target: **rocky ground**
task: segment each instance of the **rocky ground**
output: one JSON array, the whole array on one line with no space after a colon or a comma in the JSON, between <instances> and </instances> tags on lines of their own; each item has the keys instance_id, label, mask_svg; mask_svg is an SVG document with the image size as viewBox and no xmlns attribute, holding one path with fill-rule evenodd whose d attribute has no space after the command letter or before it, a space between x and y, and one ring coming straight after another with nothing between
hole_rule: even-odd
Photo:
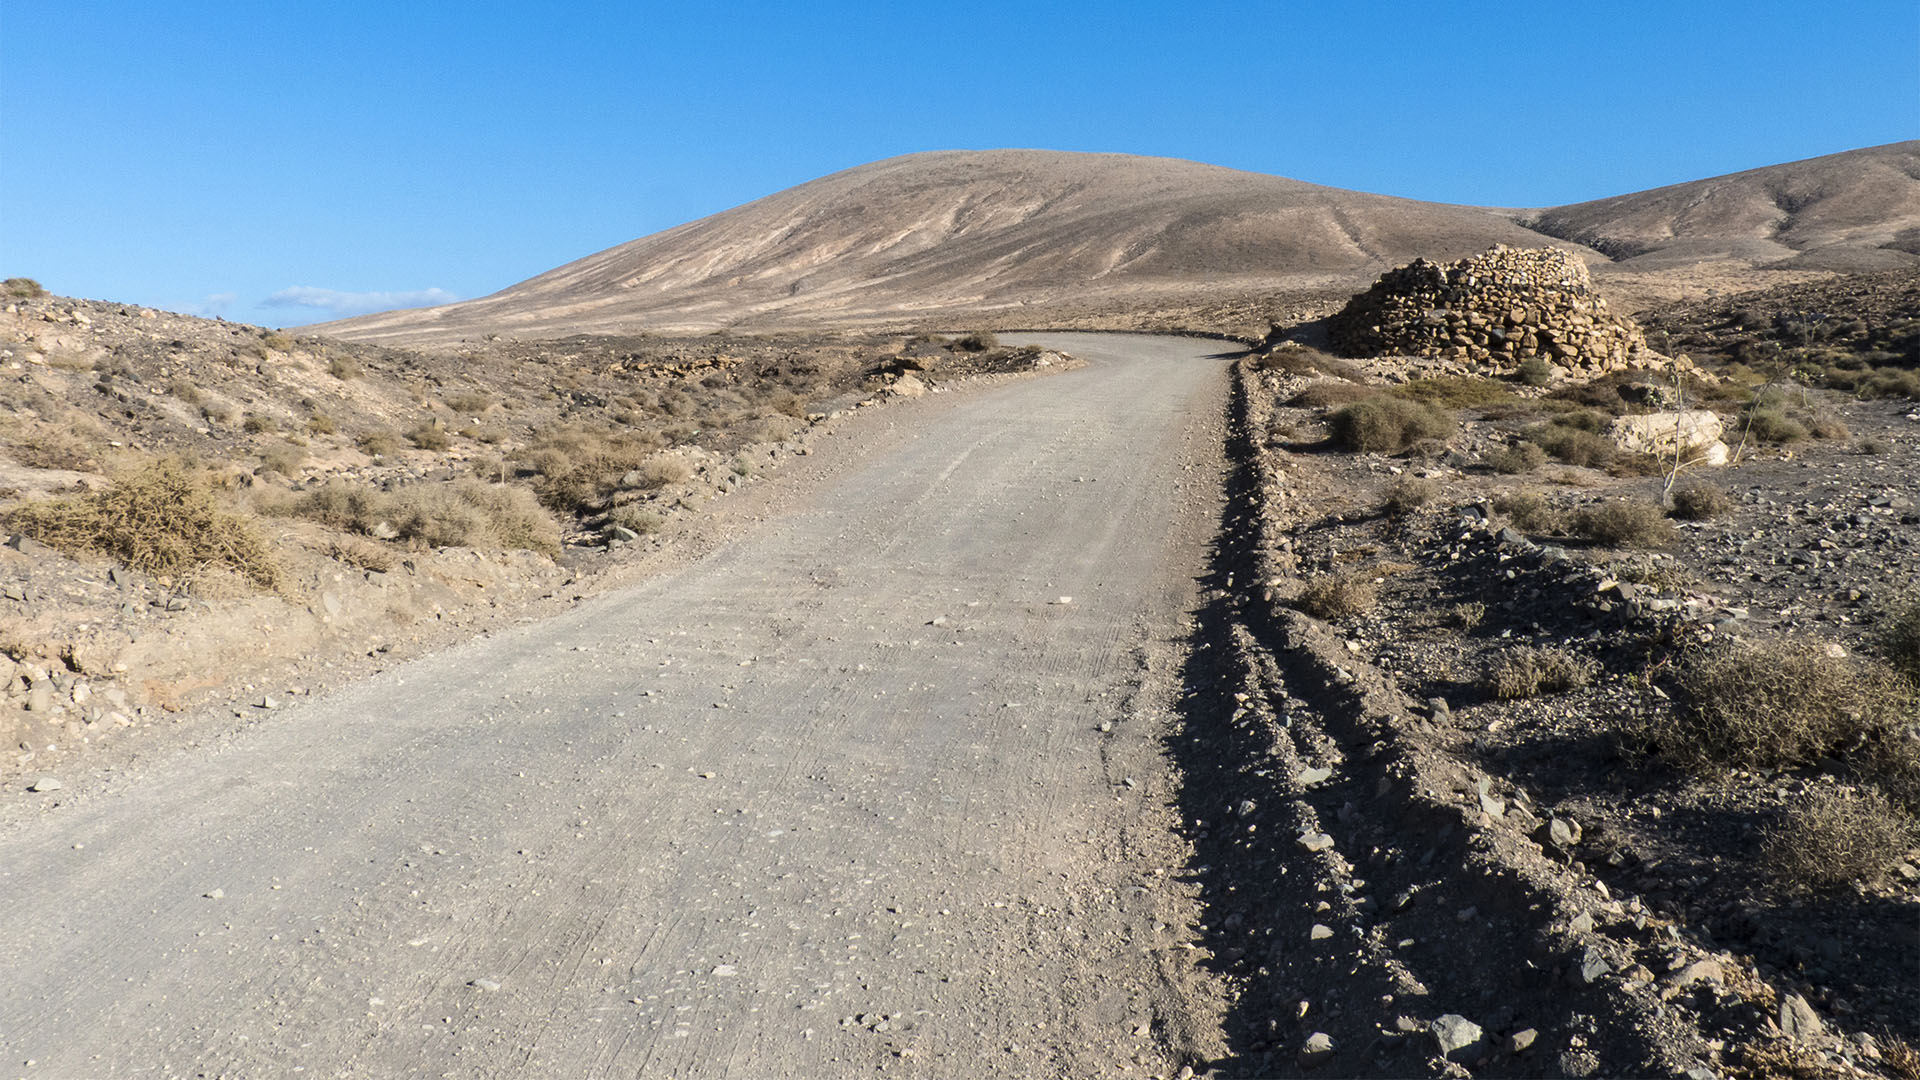
<instances>
[{"instance_id":1,"label":"rocky ground","mask_svg":"<svg viewBox=\"0 0 1920 1080\"><path fill-rule=\"evenodd\" d=\"M1863 745L1776 767L1685 767L1656 747L1685 659L1715 648L1787 640L1840 665L1882 649L1884 625L1920 567L1920 519L1910 479L1920 468L1920 414L1913 403L1807 389L1795 409L1827 416L1826 438L1744 446L1733 467L1699 471L1730 498L1709 520L1673 523L1652 547L1610 546L1578 535L1579 508L1625 498L1657 507L1666 478L1632 462L1489 464L1555 405L1549 391L1506 386L1461 410L1461 430L1397 454L1346 452L1328 439L1327 419L1360 383L1407 378L1392 359L1318 372L1297 361L1242 365L1240 472L1189 693L1211 703L1222 731L1200 731L1183 753L1202 793L1189 806L1203 858L1218 868L1210 943L1241 989L1235 1051L1279 1071L1317 1067L1333 1075L1913 1075L1920 912L1920 852L1903 815L1865 872L1810 884L1795 849L1830 841L1811 808L1870 799L1890 782ZM1566 684L1506 685L1516 658L1552 654L1569 666ZM1731 398L1716 405L1739 428Z\"/></svg>"},{"instance_id":2,"label":"rocky ground","mask_svg":"<svg viewBox=\"0 0 1920 1080\"><path fill-rule=\"evenodd\" d=\"M0 510L8 520L0 561L0 738L9 749L0 771L29 780L70 754L173 719L189 707L223 700L245 716L433 647L562 606L686 549L707 504L749 484L831 432L846 411L939 390L969 378L1070 366L1066 358L948 339L829 335L577 338L545 343L498 339L430 352L359 345L95 301L45 296L10 299L0 319ZM40 543L21 508L99 496L161 459L184 462L222 508L270 549L279 583L270 589L216 563L177 573ZM476 485L513 494L534 531L515 539L426 494ZM314 509L327 491L393 505L374 513ZM167 537L165 513L137 530L148 539Z\"/></svg>"}]
</instances>

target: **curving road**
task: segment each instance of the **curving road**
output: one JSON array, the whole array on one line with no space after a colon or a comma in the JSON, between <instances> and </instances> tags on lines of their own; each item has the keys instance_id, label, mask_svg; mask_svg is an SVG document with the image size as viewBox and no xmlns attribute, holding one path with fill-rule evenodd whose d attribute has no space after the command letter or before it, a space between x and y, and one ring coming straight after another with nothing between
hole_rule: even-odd
<instances>
[{"instance_id":1,"label":"curving road","mask_svg":"<svg viewBox=\"0 0 1920 1080\"><path fill-rule=\"evenodd\" d=\"M1094 1075L1165 1070L1207 1042L1211 988L1193 969L1164 737L1177 651L1218 510L1225 369L1215 342L1129 336L1047 335L1091 363L1085 369L885 410L914 427L884 452L849 460L803 500L700 561L553 619L400 667L335 694L282 709L213 750L184 751L109 785L73 785L56 805L15 807L0 835L0 1071L27 1076L599 1076Z\"/></svg>"}]
</instances>

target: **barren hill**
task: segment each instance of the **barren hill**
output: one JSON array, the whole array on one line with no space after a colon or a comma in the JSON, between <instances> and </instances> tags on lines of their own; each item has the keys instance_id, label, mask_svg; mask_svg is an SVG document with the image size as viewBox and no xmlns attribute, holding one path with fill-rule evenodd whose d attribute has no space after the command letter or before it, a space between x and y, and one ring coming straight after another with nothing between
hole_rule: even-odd
<instances>
[{"instance_id":1,"label":"barren hill","mask_svg":"<svg viewBox=\"0 0 1920 1080\"><path fill-rule=\"evenodd\" d=\"M532 335L646 326L704 327L742 323L907 320L946 310L1002 311L1074 297L1152 298L1210 288L1270 288L1359 275L1418 254L1458 257L1497 243L1538 244L1544 239L1498 212L1361 193L1174 159L1025 150L922 153L864 165L578 260L488 297L446 307L372 315L319 328L355 339L437 337L492 331Z\"/></svg>"},{"instance_id":2,"label":"barren hill","mask_svg":"<svg viewBox=\"0 0 1920 1080\"><path fill-rule=\"evenodd\" d=\"M1628 267L1651 268L1729 259L1755 266L1780 266L1848 272L1920 266L1920 141L1909 141L1841 153L1542 211L1522 220L1539 231L1594 247Z\"/></svg>"},{"instance_id":3,"label":"barren hill","mask_svg":"<svg viewBox=\"0 0 1920 1080\"><path fill-rule=\"evenodd\" d=\"M372 315L315 328L356 340L444 340L496 332L535 338L583 332L839 323L911 323L966 315L1011 325L1058 318L1062 311L1164 310L1227 298L1351 288L1385 268L1417 256L1453 259L1498 244L1570 247L1594 264L1625 258L1624 271L1658 271L1709 260L1740 271L1790 260L1795 268L1852 270L1919 263L1920 194L1920 143L1901 143L1562 208L1516 211L1430 203L1352 191L1173 159L1028 150L928 152L864 165L580 259L485 298L447 306Z\"/></svg>"}]
</instances>

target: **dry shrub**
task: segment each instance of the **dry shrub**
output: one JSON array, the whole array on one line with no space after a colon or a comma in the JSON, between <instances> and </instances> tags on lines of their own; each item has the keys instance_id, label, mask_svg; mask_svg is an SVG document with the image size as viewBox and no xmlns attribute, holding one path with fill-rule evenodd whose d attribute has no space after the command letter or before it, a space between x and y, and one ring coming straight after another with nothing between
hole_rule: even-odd
<instances>
[{"instance_id":1,"label":"dry shrub","mask_svg":"<svg viewBox=\"0 0 1920 1080\"><path fill-rule=\"evenodd\" d=\"M46 290L37 280L25 277L12 277L0 282L0 292L11 298L38 298L46 295Z\"/></svg>"},{"instance_id":2,"label":"dry shrub","mask_svg":"<svg viewBox=\"0 0 1920 1080\"><path fill-rule=\"evenodd\" d=\"M1430 480L1416 477L1404 476L1396 480L1389 488L1383 504L1385 512L1391 516L1402 516L1433 501L1439 494L1439 486Z\"/></svg>"},{"instance_id":3,"label":"dry shrub","mask_svg":"<svg viewBox=\"0 0 1920 1080\"><path fill-rule=\"evenodd\" d=\"M1872 789L1817 788L1763 837L1763 862L1769 874L1788 887L1801 890L1822 891L1879 878L1900 861L1915 836L1913 822L1882 794Z\"/></svg>"},{"instance_id":4,"label":"dry shrub","mask_svg":"<svg viewBox=\"0 0 1920 1080\"><path fill-rule=\"evenodd\" d=\"M1536 356L1523 360L1516 370L1517 379L1525 385L1538 388L1548 386L1553 380L1552 364L1541 358Z\"/></svg>"},{"instance_id":5,"label":"dry shrub","mask_svg":"<svg viewBox=\"0 0 1920 1080\"><path fill-rule=\"evenodd\" d=\"M1655 548L1668 546L1676 540L1675 528L1658 506L1650 503L1630 500L1613 500L1576 511L1570 521L1571 531L1576 535L1610 547Z\"/></svg>"},{"instance_id":6,"label":"dry shrub","mask_svg":"<svg viewBox=\"0 0 1920 1080\"><path fill-rule=\"evenodd\" d=\"M440 451L447 449L451 444L451 438L445 428L436 423L428 423L416 427L406 433L405 437L416 447L423 450Z\"/></svg>"},{"instance_id":7,"label":"dry shrub","mask_svg":"<svg viewBox=\"0 0 1920 1080\"><path fill-rule=\"evenodd\" d=\"M1747 415L1746 431L1756 440L1769 443L1784 444L1805 440L1809 435L1807 428L1798 421L1788 416L1783 409L1775 407L1764 407L1750 410Z\"/></svg>"},{"instance_id":8,"label":"dry shrub","mask_svg":"<svg viewBox=\"0 0 1920 1080\"><path fill-rule=\"evenodd\" d=\"M260 455L260 470L290 477L295 476L307 458L306 452L299 447L286 443L265 448Z\"/></svg>"},{"instance_id":9,"label":"dry shrub","mask_svg":"<svg viewBox=\"0 0 1920 1080\"><path fill-rule=\"evenodd\" d=\"M103 491L20 506L5 516L7 525L71 556L102 555L117 559L131 569L154 576L188 579L212 565L230 568L263 589L278 589L282 583L282 571L251 517L221 509L205 476L175 460L161 460L119 479Z\"/></svg>"},{"instance_id":10,"label":"dry shrub","mask_svg":"<svg viewBox=\"0 0 1920 1080\"><path fill-rule=\"evenodd\" d=\"M349 356L334 356L328 360L328 371L334 378L344 381L355 379L359 377L364 373L362 368L358 362Z\"/></svg>"},{"instance_id":11,"label":"dry shrub","mask_svg":"<svg viewBox=\"0 0 1920 1080\"><path fill-rule=\"evenodd\" d=\"M350 536L335 537L329 541L327 555L335 560L356 568L384 573L392 569L395 560L390 550L378 544Z\"/></svg>"},{"instance_id":12,"label":"dry shrub","mask_svg":"<svg viewBox=\"0 0 1920 1080\"><path fill-rule=\"evenodd\" d=\"M1528 441L1521 441L1489 456L1487 462L1497 473L1515 475L1531 472L1545 464L1549 455L1538 445Z\"/></svg>"},{"instance_id":13,"label":"dry shrub","mask_svg":"<svg viewBox=\"0 0 1920 1080\"><path fill-rule=\"evenodd\" d=\"M305 425L307 431L312 434L319 435L325 435L334 434L337 429L336 423L329 415L317 412L308 418Z\"/></svg>"},{"instance_id":14,"label":"dry shrub","mask_svg":"<svg viewBox=\"0 0 1920 1080\"><path fill-rule=\"evenodd\" d=\"M1385 393L1381 388L1358 383L1329 379L1310 384L1289 400L1287 404L1299 407L1326 408L1340 406L1380 397Z\"/></svg>"},{"instance_id":15,"label":"dry shrub","mask_svg":"<svg viewBox=\"0 0 1920 1080\"><path fill-rule=\"evenodd\" d=\"M1733 1047L1733 1053L1724 1063L1729 1076L1744 1080L1839 1080L1852 1074L1833 1067L1811 1046L1790 1040L1775 1042L1742 1042Z\"/></svg>"},{"instance_id":16,"label":"dry shrub","mask_svg":"<svg viewBox=\"0 0 1920 1080\"><path fill-rule=\"evenodd\" d=\"M616 508L608 514L606 525L623 527L639 535L648 535L658 532L664 525L664 518L658 513L630 504Z\"/></svg>"},{"instance_id":17,"label":"dry shrub","mask_svg":"<svg viewBox=\"0 0 1920 1080\"><path fill-rule=\"evenodd\" d=\"M356 441L356 445L365 453L373 457L390 456L400 449L399 439L390 431L373 431L362 435Z\"/></svg>"},{"instance_id":18,"label":"dry shrub","mask_svg":"<svg viewBox=\"0 0 1920 1080\"><path fill-rule=\"evenodd\" d=\"M1607 464L1606 469L1609 475L1617 477L1640 477L1665 475L1670 466L1670 461L1664 460L1657 455L1645 453L1618 454Z\"/></svg>"},{"instance_id":19,"label":"dry shrub","mask_svg":"<svg viewBox=\"0 0 1920 1080\"><path fill-rule=\"evenodd\" d=\"M1692 480L1675 485L1671 493L1674 517L1691 521L1709 520L1727 512L1732 508L1733 502L1722 489L1707 480Z\"/></svg>"},{"instance_id":20,"label":"dry shrub","mask_svg":"<svg viewBox=\"0 0 1920 1080\"><path fill-rule=\"evenodd\" d=\"M198 387L183 379L174 379L168 385L167 390L173 397L189 405L198 405L203 403L204 396Z\"/></svg>"},{"instance_id":21,"label":"dry shrub","mask_svg":"<svg viewBox=\"0 0 1920 1080\"><path fill-rule=\"evenodd\" d=\"M1889 756L1878 771L1898 770L1916 705L1915 688L1886 665L1863 658L1831 656L1821 643L1803 640L1779 640L1767 643L1697 651L1683 660L1675 679L1675 706L1652 717L1646 735L1659 754L1684 767L1784 768L1814 764L1820 758L1866 747L1865 760L1876 760L1875 743Z\"/></svg>"},{"instance_id":22,"label":"dry shrub","mask_svg":"<svg viewBox=\"0 0 1920 1080\"><path fill-rule=\"evenodd\" d=\"M1317 618L1330 621L1343 619L1371 611L1378 602L1377 588L1371 580L1356 575L1324 574L1308 580L1300 595L1293 602L1298 609Z\"/></svg>"},{"instance_id":23,"label":"dry shrub","mask_svg":"<svg viewBox=\"0 0 1920 1080\"><path fill-rule=\"evenodd\" d=\"M1443 377L1413 379L1392 391L1402 397L1451 409L1475 408L1503 404L1514 399L1515 394L1498 380L1475 376L1447 376Z\"/></svg>"},{"instance_id":24,"label":"dry shrub","mask_svg":"<svg viewBox=\"0 0 1920 1080\"><path fill-rule=\"evenodd\" d=\"M1358 452L1398 453L1424 440L1446 440L1455 432L1455 420L1449 412L1428 404L1395 397L1381 396L1348 405L1336 410L1328 419L1335 441L1348 449Z\"/></svg>"},{"instance_id":25,"label":"dry shrub","mask_svg":"<svg viewBox=\"0 0 1920 1080\"><path fill-rule=\"evenodd\" d=\"M1561 514L1543 496L1532 492L1518 492L1497 497L1493 504L1495 510L1505 515L1513 526L1523 532L1531 534L1551 533L1557 531L1562 525Z\"/></svg>"},{"instance_id":26,"label":"dry shrub","mask_svg":"<svg viewBox=\"0 0 1920 1080\"><path fill-rule=\"evenodd\" d=\"M1807 430L1811 437L1818 440L1843 440L1851 437L1851 430L1837 414L1824 410L1815 414L1806 424Z\"/></svg>"},{"instance_id":27,"label":"dry shrub","mask_svg":"<svg viewBox=\"0 0 1920 1080\"><path fill-rule=\"evenodd\" d=\"M1556 459L1566 464L1581 467L1605 468L1614 458L1618 451L1609 438L1568 422L1566 417L1550 423L1530 426L1522 433L1527 440L1539 446ZM1577 418L1596 414L1583 412L1570 415Z\"/></svg>"},{"instance_id":28,"label":"dry shrub","mask_svg":"<svg viewBox=\"0 0 1920 1080\"><path fill-rule=\"evenodd\" d=\"M1483 688L1492 696L1502 701L1532 698L1546 693L1557 693L1588 686L1594 674L1594 665L1588 660L1562 648L1536 648L1523 646L1504 653L1489 667L1482 681Z\"/></svg>"},{"instance_id":29,"label":"dry shrub","mask_svg":"<svg viewBox=\"0 0 1920 1080\"><path fill-rule=\"evenodd\" d=\"M483 392L476 391L456 394L446 397L445 403L454 413L464 416L477 416L483 413L493 405L493 397Z\"/></svg>"},{"instance_id":30,"label":"dry shrub","mask_svg":"<svg viewBox=\"0 0 1920 1080\"><path fill-rule=\"evenodd\" d=\"M1488 609L1484 602L1470 601L1454 604L1449 611L1448 620L1451 625L1463 631L1471 631L1478 628L1484 622Z\"/></svg>"},{"instance_id":31,"label":"dry shrub","mask_svg":"<svg viewBox=\"0 0 1920 1080\"><path fill-rule=\"evenodd\" d=\"M683 460L671 457L653 457L622 477L622 485L639 490L653 490L684 482L692 476L692 468Z\"/></svg>"},{"instance_id":32,"label":"dry shrub","mask_svg":"<svg viewBox=\"0 0 1920 1080\"><path fill-rule=\"evenodd\" d=\"M527 489L469 479L440 483L419 483L389 490L338 479L302 494L287 509L291 513L341 529L367 535L418 542L425 546L524 549L553 555L559 552L559 529Z\"/></svg>"},{"instance_id":33,"label":"dry shrub","mask_svg":"<svg viewBox=\"0 0 1920 1080\"><path fill-rule=\"evenodd\" d=\"M959 350L978 353L988 351L999 347L999 342L996 335L988 331L981 331L968 334L954 341L953 346Z\"/></svg>"},{"instance_id":34,"label":"dry shrub","mask_svg":"<svg viewBox=\"0 0 1920 1080\"><path fill-rule=\"evenodd\" d=\"M7 439L10 453L20 464L33 468L78 471L99 471L96 446L76 431L60 426L35 424L24 428L10 431Z\"/></svg>"},{"instance_id":35,"label":"dry shrub","mask_svg":"<svg viewBox=\"0 0 1920 1080\"><path fill-rule=\"evenodd\" d=\"M1892 1075L1903 1080L1920 1080L1920 1051L1904 1040L1890 1035L1883 1035L1877 1039L1883 1061Z\"/></svg>"},{"instance_id":36,"label":"dry shrub","mask_svg":"<svg viewBox=\"0 0 1920 1080\"><path fill-rule=\"evenodd\" d=\"M1897 601L1888 607L1882 616L1878 633L1878 644L1890 663L1910 680L1920 684L1920 592Z\"/></svg>"},{"instance_id":37,"label":"dry shrub","mask_svg":"<svg viewBox=\"0 0 1920 1080\"><path fill-rule=\"evenodd\" d=\"M1320 374L1355 383L1364 382L1365 374L1359 367L1313 348L1296 343L1283 343L1263 356L1255 358L1251 364L1258 370L1278 370L1302 376Z\"/></svg>"},{"instance_id":38,"label":"dry shrub","mask_svg":"<svg viewBox=\"0 0 1920 1080\"><path fill-rule=\"evenodd\" d=\"M534 485L542 501L550 508L571 513L591 513L602 509L608 496L622 486L645 486L645 471L660 440L653 433L633 431L613 432L582 427L554 429L516 456L517 463L535 473ZM624 478L638 469L643 471L642 482L627 485ZM663 480L650 486L659 487L673 480Z\"/></svg>"}]
</instances>

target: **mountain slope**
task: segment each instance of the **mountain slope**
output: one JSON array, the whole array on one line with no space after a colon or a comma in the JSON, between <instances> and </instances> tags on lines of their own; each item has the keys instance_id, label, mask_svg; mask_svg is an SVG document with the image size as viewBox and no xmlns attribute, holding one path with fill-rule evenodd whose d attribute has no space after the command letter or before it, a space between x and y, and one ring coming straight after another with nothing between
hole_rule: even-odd
<instances>
[{"instance_id":1,"label":"mountain slope","mask_svg":"<svg viewBox=\"0 0 1920 1080\"><path fill-rule=\"evenodd\" d=\"M646 325L688 326L909 317L931 311L1007 309L1084 294L1153 295L1231 285L1269 288L1309 278L1342 278L1422 254L1458 257L1495 243L1536 244L1544 239L1495 211L1364 194L1185 161L1118 155L1011 150L917 154L861 166L578 260L489 297L441 308L389 313L329 325L323 330L354 338L409 337L479 330L530 333Z\"/></svg>"},{"instance_id":2,"label":"mountain slope","mask_svg":"<svg viewBox=\"0 0 1920 1080\"><path fill-rule=\"evenodd\" d=\"M487 297L443 307L382 313L314 328L359 340L443 340L495 332L527 337L630 330L922 321L977 316L1008 324L1067 305L1113 310L1199 303L1224 296L1357 287L1382 269L1420 256L1450 260L1497 244L1569 247L1616 272L1656 272L1706 262L1737 269L1764 266L1849 270L1920 264L1920 141L1855 151L1608 199L1537 211L1507 211L1399 199L1173 159L1029 150L927 152L863 165L577 260Z\"/></svg>"},{"instance_id":3,"label":"mountain slope","mask_svg":"<svg viewBox=\"0 0 1920 1080\"><path fill-rule=\"evenodd\" d=\"M1594 247L1628 266L1649 268L1725 259L1761 266L1860 271L1916 265L1912 237L1920 228L1920 140L1840 153L1543 211L1522 221L1539 231Z\"/></svg>"}]
</instances>

